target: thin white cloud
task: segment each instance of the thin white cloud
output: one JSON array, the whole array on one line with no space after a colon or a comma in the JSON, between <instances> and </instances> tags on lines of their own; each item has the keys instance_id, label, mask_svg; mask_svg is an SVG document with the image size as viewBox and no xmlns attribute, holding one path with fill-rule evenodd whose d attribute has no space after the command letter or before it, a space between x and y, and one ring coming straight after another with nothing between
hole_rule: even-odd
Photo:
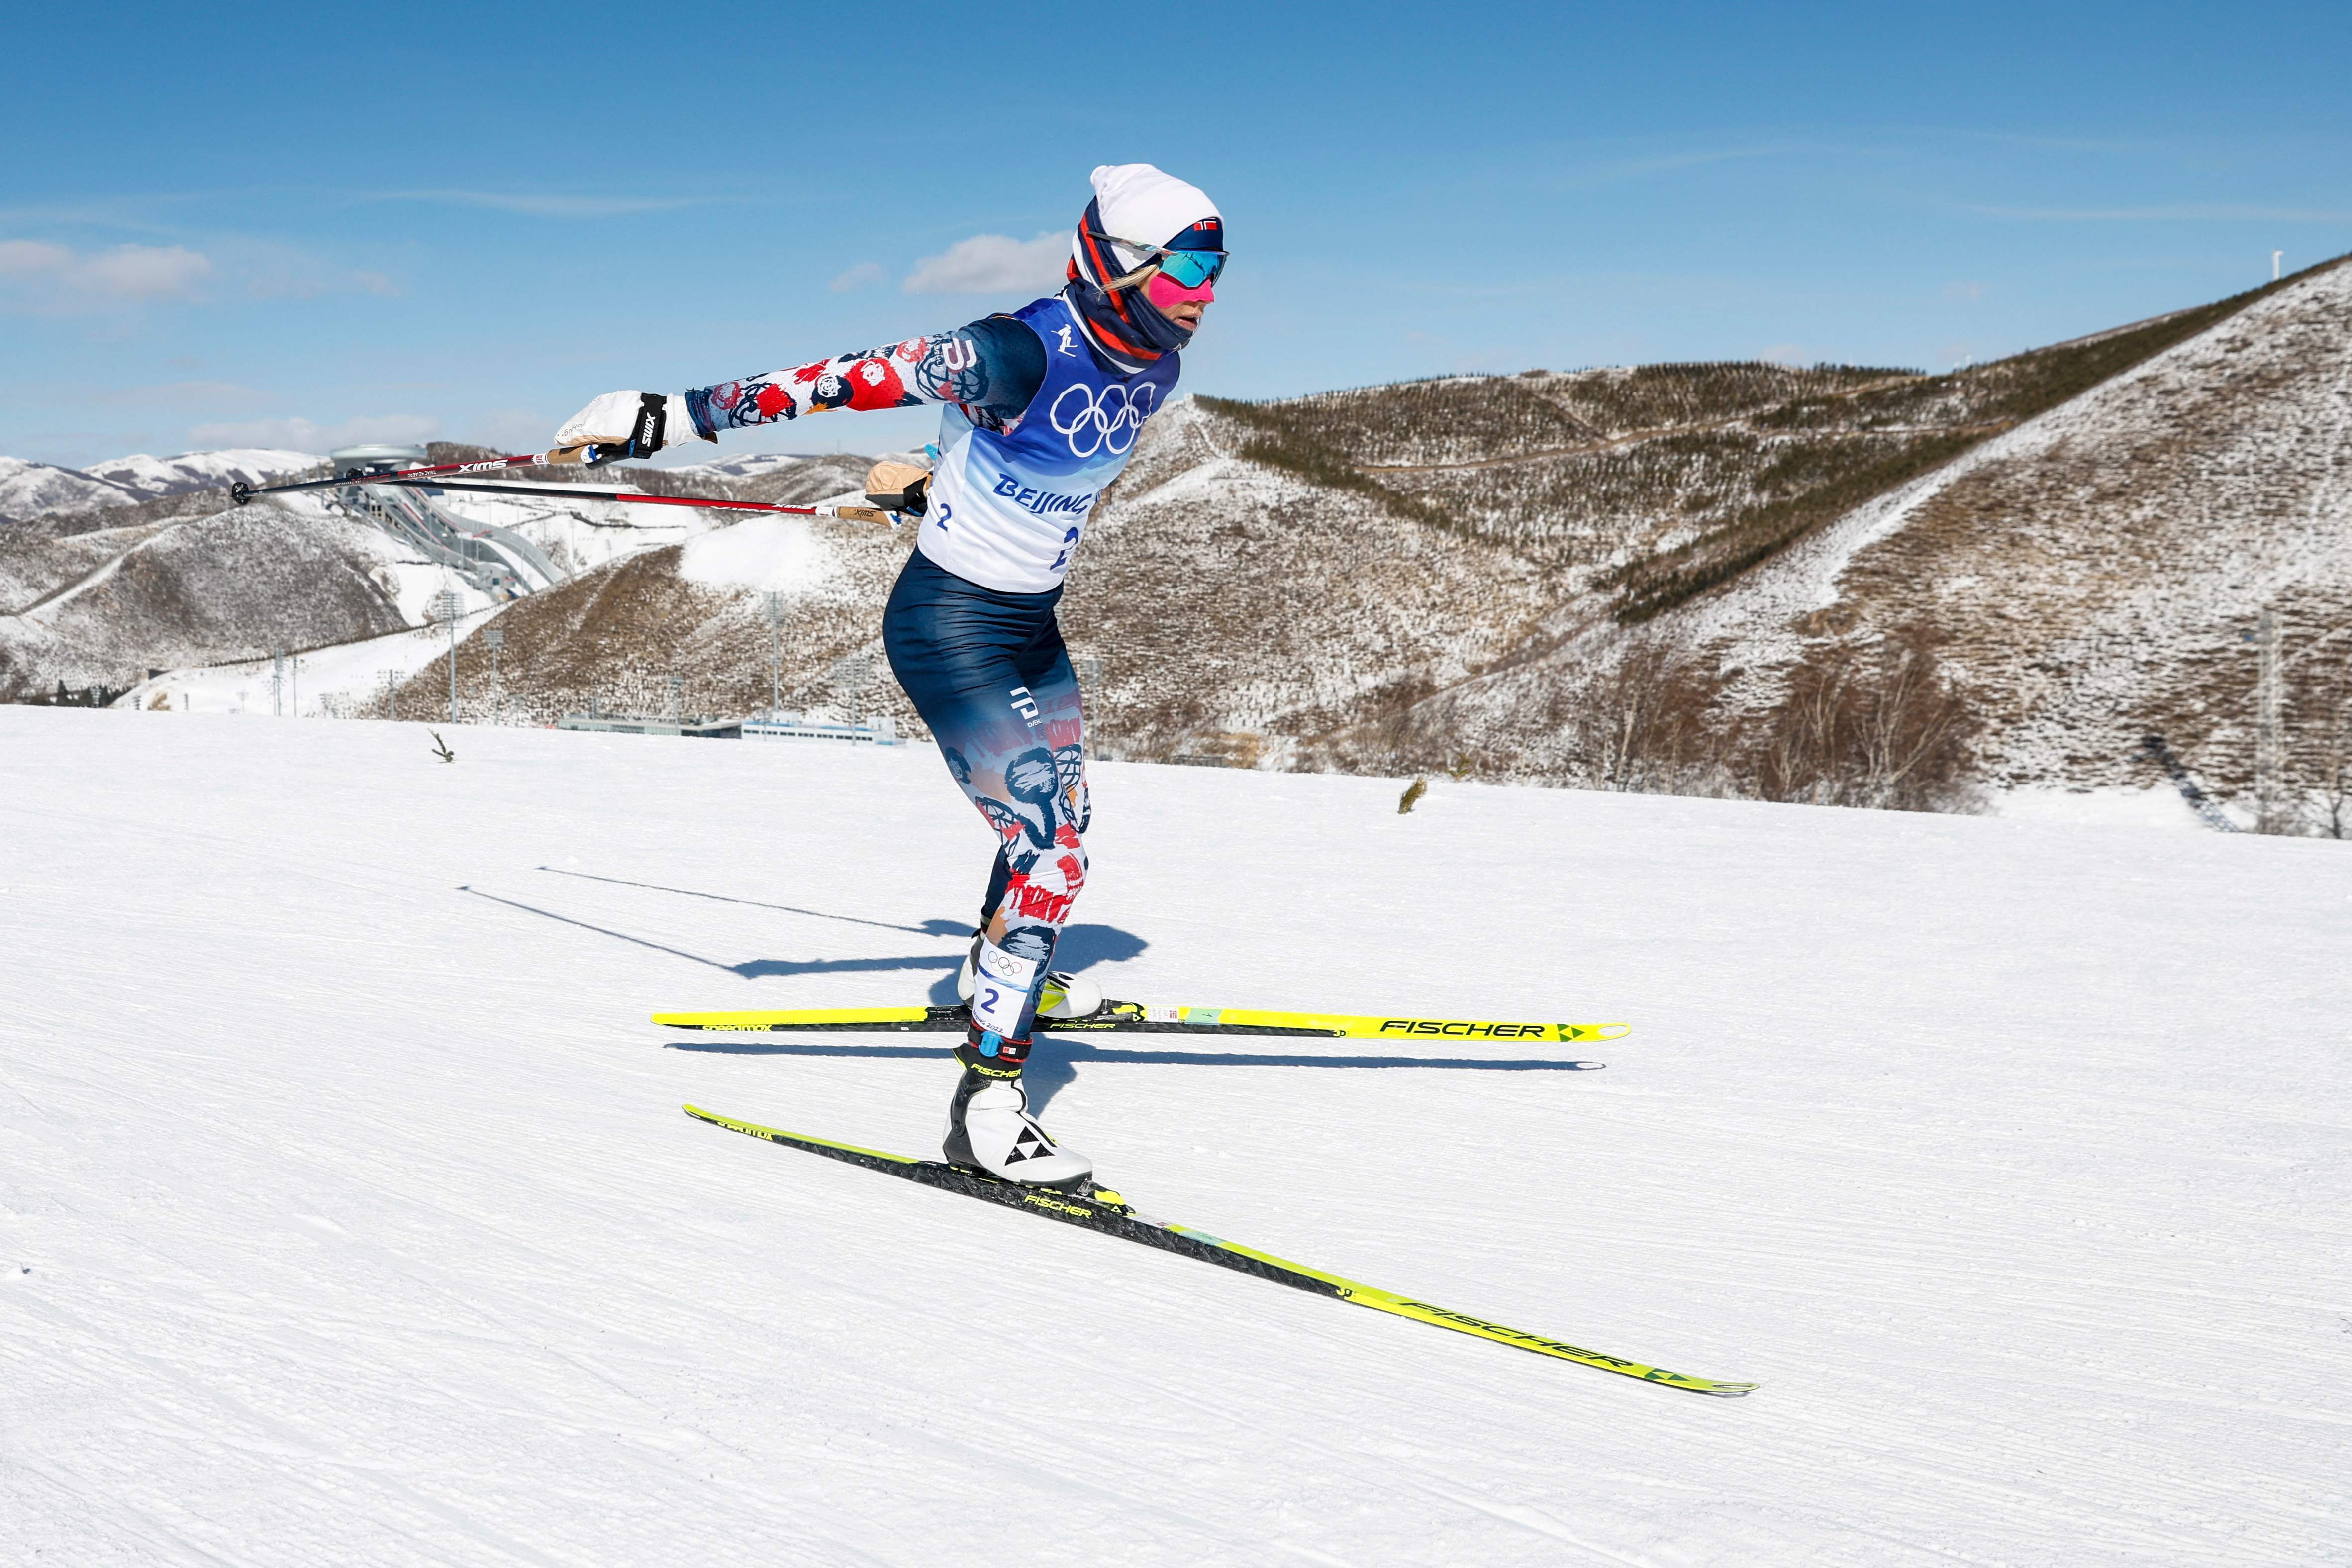
<instances>
[{"instance_id":1,"label":"thin white cloud","mask_svg":"<svg viewBox=\"0 0 2352 1568\"><path fill-rule=\"evenodd\" d=\"M519 406L490 410L470 421L472 437L500 452L518 453L543 450L551 441L553 433L562 417Z\"/></svg>"},{"instance_id":2,"label":"thin white cloud","mask_svg":"<svg viewBox=\"0 0 2352 1568\"><path fill-rule=\"evenodd\" d=\"M1730 162L1774 156L1790 149L1775 145L1701 150L1592 163L1568 170L1545 183L1551 190L1580 190Z\"/></svg>"},{"instance_id":3,"label":"thin white cloud","mask_svg":"<svg viewBox=\"0 0 2352 1568\"><path fill-rule=\"evenodd\" d=\"M2352 224L2352 209L2320 209L2226 205L2178 205L2156 206L2105 208L2022 208L1971 205L1964 209L1985 216L2021 220L2105 222L2109 221L2256 221Z\"/></svg>"},{"instance_id":4,"label":"thin white cloud","mask_svg":"<svg viewBox=\"0 0 2352 1568\"><path fill-rule=\"evenodd\" d=\"M833 292L845 292L853 290L869 284L884 281L887 277L886 271L879 264L870 261L863 261L843 271L831 281L829 288Z\"/></svg>"},{"instance_id":5,"label":"thin white cloud","mask_svg":"<svg viewBox=\"0 0 2352 1568\"><path fill-rule=\"evenodd\" d=\"M361 199L372 201L427 203L467 206L546 218L588 218L619 216L669 211L715 204L722 198L709 197L648 198L554 193L506 193L448 189L423 189L379 193Z\"/></svg>"},{"instance_id":6,"label":"thin white cloud","mask_svg":"<svg viewBox=\"0 0 2352 1568\"><path fill-rule=\"evenodd\" d=\"M295 247L228 235L202 252L184 246L121 245L106 250L79 251L66 244L29 239L0 240L0 309L49 315L89 314L163 303L205 304L233 290L258 300L300 299L354 292L394 297L404 291L395 279L378 270L346 268Z\"/></svg>"},{"instance_id":7,"label":"thin white cloud","mask_svg":"<svg viewBox=\"0 0 2352 1568\"><path fill-rule=\"evenodd\" d=\"M72 264L75 254L65 247L36 241L11 240L0 242L0 277L52 274L61 271Z\"/></svg>"},{"instance_id":8,"label":"thin white cloud","mask_svg":"<svg viewBox=\"0 0 2352 1568\"><path fill-rule=\"evenodd\" d=\"M1929 140L1945 138L1996 143L2039 150L2123 153L2154 153L2175 150L2182 144L2176 139L2148 137L2132 138L2111 137L2107 138L2060 137L2042 134L1979 130L1965 126L1921 127L1915 134Z\"/></svg>"},{"instance_id":9,"label":"thin white cloud","mask_svg":"<svg viewBox=\"0 0 2352 1568\"><path fill-rule=\"evenodd\" d=\"M438 437L439 420L421 416L392 415L357 417L326 427L302 417L192 425L185 433L193 449L246 447L319 452L343 446L362 443L420 443Z\"/></svg>"},{"instance_id":10,"label":"thin white cloud","mask_svg":"<svg viewBox=\"0 0 2352 1568\"><path fill-rule=\"evenodd\" d=\"M1026 243L1000 235L981 235L956 242L941 254L922 259L902 287L909 294L990 293L1055 287L1063 278L1070 241L1063 231L1049 231Z\"/></svg>"},{"instance_id":11,"label":"thin white cloud","mask_svg":"<svg viewBox=\"0 0 2352 1568\"><path fill-rule=\"evenodd\" d=\"M383 271L345 268L302 249L269 242L239 239L222 250L223 269L240 279L247 295L257 300L309 300L334 294L362 293L388 298L400 296L405 289Z\"/></svg>"},{"instance_id":12,"label":"thin white cloud","mask_svg":"<svg viewBox=\"0 0 2352 1568\"><path fill-rule=\"evenodd\" d=\"M174 237L184 232L183 228L157 222L145 216L145 201L110 198L85 203L47 205L37 204L0 205L0 223L14 225L68 225ZM168 205L184 199L167 195L157 199Z\"/></svg>"},{"instance_id":13,"label":"thin white cloud","mask_svg":"<svg viewBox=\"0 0 2352 1568\"><path fill-rule=\"evenodd\" d=\"M111 297L131 300L194 297L196 287L215 270L213 262L204 255L179 246L159 247L127 245L89 258L70 279L75 285Z\"/></svg>"},{"instance_id":14,"label":"thin white cloud","mask_svg":"<svg viewBox=\"0 0 2352 1568\"><path fill-rule=\"evenodd\" d=\"M209 257L180 246L158 247L122 245L107 251L82 253L65 246L44 241L0 240L0 279L16 280L19 292L36 303L56 309L74 306L138 304L152 300L196 299L201 285L216 272Z\"/></svg>"}]
</instances>

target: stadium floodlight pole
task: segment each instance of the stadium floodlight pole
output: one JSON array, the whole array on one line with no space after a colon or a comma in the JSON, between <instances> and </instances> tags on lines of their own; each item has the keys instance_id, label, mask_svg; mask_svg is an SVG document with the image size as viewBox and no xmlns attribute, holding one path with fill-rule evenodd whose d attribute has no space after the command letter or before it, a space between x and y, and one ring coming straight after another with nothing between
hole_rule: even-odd
<instances>
[{"instance_id":1,"label":"stadium floodlight pole","mask_svg":"<svg viewBox=\"0 0 2352 1568\"><path fill-rule=\"evenodd\" d=\"M766 618L772 631L772 697L768 718L769 722L776 723L780 708L780 645L781 628L784 619L784 595L782 592L770 591L763 593L763 605Z\"/></svg>"},{"instance_id":2,"label":"stadium floodlight pole","mask_svg":"<svg viewBox=\"0 0 2352 1568\"><path fill-rule=\"evenodd\" d=\"M489 654L490 667L490 681L493 699L493 725L502 724L502 694L499 682L499 658L505 642L505 634L501 628L491 626L483 631L482 637Z\"/></svg>"},{"instance_id":3,"label":"stadium floodlight pole","mask_svg":"<svg viewBox=\"0 0 2352 1568\"><path fill-rule=\"evenodd\" d=\"M478 482L438 476L484 473L516 468L587 463L589 467L605 459L580 456L614 449L592 447L373 474L355 473L332 479L257 488L240 480L228 487L233 504L242 506L256 497L357 484L388 485L567 500L589 500L833 519L850 521L887 523L896 530L902 514L872 507L796 506L695 497L669 496L569 485L532 485Z\"/></svg>"},{"instance_id":4,"label":"stadium floodlight pole","mask_svg":"<svg viewBox=\"0 0 2352 1568\"><path fill-rule=\"evenodd\" d=\"M448 625L449 645L448 670L449 683L449 722L454 726L457 721L457 658L459 610L458 595L452 590L445 590L441 596Z\"/></svg>"}]
</instances>

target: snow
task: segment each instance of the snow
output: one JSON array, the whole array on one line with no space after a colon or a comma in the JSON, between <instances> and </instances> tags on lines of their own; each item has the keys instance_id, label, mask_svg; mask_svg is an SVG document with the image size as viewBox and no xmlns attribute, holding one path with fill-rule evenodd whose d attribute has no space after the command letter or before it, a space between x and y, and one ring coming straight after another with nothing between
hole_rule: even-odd
<instances>
[{"instance_id":1,"label":"snow","mask_svg":"<svg viewBox=\"0 0 2352 1568\"><path fill-rule=\"evenodd\" d=\"M716 514L682 507L611 502L586 498L575 500L529 497L509 498L478 491L438 493L436 502L453 515L474 522L513 529L547 552L561 568L575 574L589 572L631 554L672 544L714 527Z\"/></svg>"},{"instance_id":2,"label":"snow","mask_svg":"<svg viewBox=\"0 0 2352 1568\"><path fill-rule=\"evenodd\" d=\"M680 542L711 528L716 514L678 507L500 496L481 492L445 492L434 497L441 509L466 524L510 528L551 555L559 567L577 574L646 551ZM414 623L428 618L434 598L444 590L459 593L468 614L489 605L489 596L468 587L454 574L413 554L410 548L386 534L384 555L387 579L403 615ZM301 515L326 515L341 507L325 493L276 497L272 502Z\"/></svg>"},{"instance_id":3,"label":"snow","mask_svg":"<svg viewBox=\"0 0 2352 1568\"><path fill-rule=\"evenodd\" d=\"M695 477L738 481L763 478L812 460L809 454L767 454L731 456L705 462L679 465L667 470L674 477ZM910 451L877 453L872 460L902 462L928 466L929 459L920 447Z\"/></svg>"},{"instance_id":4,"label":"snow","mask_svg":"<svg viewBox=\"0 0 2352 1568\"><path fill-rule=\"evenodd\" d=\"M689 539L681 553L677 574L688 582L712 587L743 587L762 590L804 590L818 587L833 576L832 552L818 539L808 519L753 516ZM865 504L862 495L824 504Z\"/></svg>"},{"instance_id":5,"label":"snow","mask_svg":"<svg viewBox=\"0 0 2352 1568\"><path fill-rule=\"evenodd\" d=\"M1632 1021L1601 1073L1471 1067L1494 1047L1248 1041L1244 1066L1220 1041L1041 1042L1033 1076L1050 1123L1149 1211L1490 1320L1761 1389L1733 1402L1646 1387L900 1184L691 1122L679 1103L913 1153L929 1151L954 1074L929 1037L666 1037L653 1009L887 1003L938 994L951 976L992 841L930 755L465 727L438 763L421 726L0 708L0 930L12 979L0 1038L0 1561L506 1563L2307 1563L2350 1559L2352 1159L2352 861L2336 843L1453 784L1398 815L1400 781L1100 763L1092 879L1064 954L1115 994L1160 1000Z\"/></svg>"},{"instance_id":6,"label":"snow","mask_svg":"<svg viewBox=\"0 0 2352 1568\"><path fill-rule=\"evenodd\" d=\"M436 618L435 599L445 591L457 595L459 641L488 624L509 602L472 588L454 574L409 553L409 547L372 528L358 531L353 544L375 558L374 576L409 626L385 635L309 648L289 646L285 689L272 694L272 662L268 656L172 668L133 685L117 702L119 709L144 710L158 703L173 713L226 715L283 712L289 717L331 717L380 700L387 671L401 680L448 652L448 626ZM180 523L142 539L43 607L44 615L101 584L137 550L152 548ZM324 499L315 493L271 498L268 505L304 519L324 519L334 515ZM268 643L267 636L254 636L244 646ZM493 510L512 503L493 501Z\"/></svg>"},{"instance_id":7,"label":"snow","mask_svg":"<svg viewBox=\"0 0 2352 1568\"><path fill-rule=\"evenodd\" d=\"M676 476L698 476L726 479L742 479L764 477L780 469L796 466L807 460L803 456L784 454L748 454L699 463L680 465L667 471Z\"/></svg>"},{"instance_id":8,"label":"snow","mask_svg":"<svg viewBox=\"0 0 2352 1568\"><path fill-rule=\"evenodd\" d=\"M46 514L132 503L166 495L227 485L238 479L255 483L308 468L326 460L321 457L279 449L236 448L158 458L142 453L79 470L0 456L0 519L27 519Z\"/></svg>"},{"instance_id":9,"label":"snow","mask_svg":"<svg viewBox=\"0 0 2352 1568\"><path fill-rule=\"evenodd\" d=\"M2114 787L2072 790L2052 787L2026 787L1991 793L1991 809L1998 816L2021 821L2132 826L2205 833L2215 831L2204 823L2172 784L2166 782L2141 788ZM2222 810L2245 829L2252 826L2251 813L2224 806Z\"/></svg>"},{"instance_id":10,"label":"snow","mask_svg":"<svg viewBox=\"0 0 2352 1568\"><path fill-rule=\"evenodd\" d=\"M411 553L409 546L370 528L359 542L375 558L374 575L411 629L304 651L284 693L273 698L268 657L173 668L132 687L118 705L142 710L159 701L170 711L200 714L271 713L281 703L287 715L330 718L378 701L387 671L403 679L447 652L447 628L436 619L435 600L445 590L459 595L461 641L488 624L509 602L469 587L454 574ZM740 514L583 500L572 502L459 491L442 500L447 510L467 521L512 527L575 569L605 564L633 553L684 542L683 567L689 580L711 585L813 591L839 578L839 562L803 520L757 518L736 522ZM46 616L111 579L130 555L168 539L174 524L140 538L50 597L37 613ZM267 505L307 520L338 515L328 496L313 492L269 498ZM241 638L236 650L269 644L267 634ZM827 504L863 503L863 496L851 494Z\"/></svg>"},{"instance_id":11,"label":"snow","mask_svg":"<svg viewBox=\"0 0 2352 1568\"><path fill-rule=\"evenodd\" d=\"M57 613L114 578L130 557L165 541L185 525L182 523L147 530L93 531L94 537L110 542L130 535L129 542L83 574L41 596L13 615L53 620Z\"/></svg>"},{"instance_id":12,"label":"snow","mask_svg":"<svg viewBox=\"0 0 2352 1568\"><path fill-rule=\"evenodd\" d=\"M157 706L173 714L251 714L319 718L344 716L381 700L389 672L397 683L449 654L449 634L446 623L435 623L383 636L290 654L283 673L286 685L281 694L272 691L273 663L268 658L169 669L132 686L114 705L124 710L145 711ZM493 620L499 607L483 607L480 595L463 590L457 637L462 643ZM405 574L425 575L423 568L401 568Z\"/></svg>"},{"instance_id":13,"label":"snow","mask_svg":"<svg viewBox=\"0 0 2352 1568\"><path fill-rule=\"evenodd\" d=\"M2315 272L1851 512L1725 588L1675 609L1657 624L1725 668L1748 672L1736 689L1743 705L1761 707L1783 695L1785 673L1822 629L1809 616L1844 602L1864 625L1931 625L1953 638L1944 657L1992 725L1979 749L1996 784L2105 785L2143 771L2136 723L2116 717L2188 709L2196 728L2173 734L2174 745L2193 757L2216 728L2223 749L2252 755L2221 707L2226 692L2179 669L2211 657L2217 641L2292 598L2320 625L2340 619L2352 553L2352 492L2339 458L2352 437L2352 266ZM1899 537L1931 523L1940 500L1974 494L1973 505L2006 509L2001 526L1976 531L1971 548L1876 562ZM2084 473L2126 471L2132 483L2102 488Z\"/></svg>"},{"instance_id":14,"label":"snow","mask_svg":"<svg viewBox=\"0 0 2352 1568\"><path fill-rule=\"evenodd\" d=\"M763 479L805 463L826 461L824 457L803 451L750 451L742 456L728 456L703 463L682 463L667 471L677 479L717 479L724 484L750 479ZM932 460L920 446L910 451L878 451L868 458L856 458L864 463L913 463L920 468L929 468ZM861 493L857 505L866 503ZM840 451L835 451L832 458L840 458ZM758 496L742 496L747 501ZM629 468L621 468L624 476Z\"/></svg>"},{"instance_id":15,"label":"snow","mask_svg":"<svg viewBox=\"0 0 2352 1568\"><path fill-rule=\"evenodd\" d=\"M96 506L128 504L144 498L138 492L73 469L0 455L0 521L30 519L48 512L76 510Z\"/></svg>"},{"instance_id":16,"label":"snow","mask_svg":"<svg viewBox=\"0 0 2352 1568\"><path fill-rule=\"evenodd\" d=\"M232 448L182 454L164 459L142 453L93 465L84 472L152 498L203 489L224 487L235 481L258 484L281 476L299 473L326 463L327 457L284 449Z\"/></svg>"}]
</instances>

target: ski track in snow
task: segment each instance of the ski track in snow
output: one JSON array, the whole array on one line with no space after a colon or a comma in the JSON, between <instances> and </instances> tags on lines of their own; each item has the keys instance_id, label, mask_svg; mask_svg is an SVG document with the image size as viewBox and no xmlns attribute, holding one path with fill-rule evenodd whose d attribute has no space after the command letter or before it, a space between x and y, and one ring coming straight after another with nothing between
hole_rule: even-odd
<instances>
[{"instance_id":1,"label":"ski track in snow","mask_svg":"<svg viewBox=\"0 0 2352 1568\"><path fill-rule=\"evenodd\" d=\"M436 763L422 726L0 708L0 931L11 982L0 1047L0 1560L145 1563L2307 1563L2352 1560L2351 1269L2352 861L2338 844L1450 784L1399 816L1395 781L1097 764L1094 873L1065 952L1117 994L1156 1000L1633 1021L1604 1072L1480 1071L1492 1045L1414 1044L1415 1068L1219 1065L1220 1043L1167 1037L1036 1055L1050 1123L1149 1211L1487 1319L1760 1390L1713 1401L1537 1358L879 1177L691 1122L679 1103L908 1152L930 1152L955 1073L905 1036L699 1040L646 1024L656 1007L879 1004L929 995L951 973L991 843L933 757L444 726L459 761ZM1224 1050L1346 1058L1358 1044L1248 1040Z\"/></svg>"}]
</instances>

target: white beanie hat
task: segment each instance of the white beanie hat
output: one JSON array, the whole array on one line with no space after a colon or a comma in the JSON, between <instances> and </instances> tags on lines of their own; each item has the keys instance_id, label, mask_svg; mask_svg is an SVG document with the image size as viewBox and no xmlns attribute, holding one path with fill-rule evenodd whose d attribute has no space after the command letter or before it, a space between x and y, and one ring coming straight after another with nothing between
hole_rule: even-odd
<instances>
[{"instance_id":1,"label":"white beanie hat","mask_svg":"<svg viewBox=\"0 0 2352 1568\"><path fill-rule=\"evenodd\" d=\"M1213 218L1222 221L1222 215L1205 193L1147 163L1097 166L1091 176L1103 236L1140 245L1161 246L1195 225ZM1124 246L1117 247L1127 269L1141 266L1146 258ZM1083 261L1076 236L1073 255Z\"/></svg>"}]
</instances>

